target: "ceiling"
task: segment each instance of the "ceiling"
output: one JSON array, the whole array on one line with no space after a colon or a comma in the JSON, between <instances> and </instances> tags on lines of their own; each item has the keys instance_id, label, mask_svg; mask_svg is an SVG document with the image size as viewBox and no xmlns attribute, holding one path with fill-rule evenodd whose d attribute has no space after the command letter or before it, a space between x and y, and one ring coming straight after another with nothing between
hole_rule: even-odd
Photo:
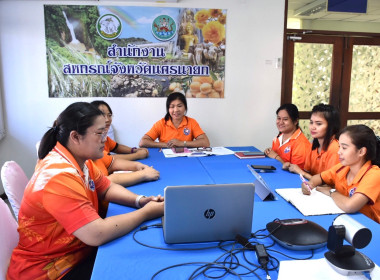
<instances>
[{"instance_id":1,"label":"ceiling","mask_svg":"<svg viewBox=\"0 0 380 280\"><path fill-rule=\"evenodd\" d=\"M288 0L288 18L295 18L311 20L320 20L339 21L362 22L369 22L380 23L380 0L368 0L367 14L342 13L334 12L327 12L325 6L326 8L326 0Z\"/></svg>"}]
</instances>

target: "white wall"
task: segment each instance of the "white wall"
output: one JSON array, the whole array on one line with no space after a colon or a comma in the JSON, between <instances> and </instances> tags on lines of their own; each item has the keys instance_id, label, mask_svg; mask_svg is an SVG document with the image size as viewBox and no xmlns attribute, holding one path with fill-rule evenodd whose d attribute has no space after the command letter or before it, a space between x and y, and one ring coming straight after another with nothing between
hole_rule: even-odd
<instances>
[{"instance_id":1,"label":"white wall","mask_svg":"<svg viewBox=\"0 0 380 280\"><path fill-rule=\"evenodd\" d=\"M220 100L212 99L188 99L189 115L195 118L208 135L212 146L228 146L253 145L261 149L271 145L271 141L276 133L275 120L275 111L280 104L281 69L275 67L275 59L282 56L284 9L285 0L179 0L179 4L143 4L147 5L210 8L220 8L227 9L227 42L226 65L225 98ZM60 112L71 103L79 100L90 101L94 99L86 98L56 99L48 97L43 4L56 4L121 5L127 2L55 1L0 1L0 77L5 123L7 131L6 137L0 141L0 165L9 160L15 160L23 167L27 175L31 177L37 159L35 145ZM153 124L165 114L165 98L106 98L113 110L115 117L113 123L118 141L129 146L136 146L142 136ZM137 2L130 2L126 5L142 5Z\"/></svg>"}]
</instances>

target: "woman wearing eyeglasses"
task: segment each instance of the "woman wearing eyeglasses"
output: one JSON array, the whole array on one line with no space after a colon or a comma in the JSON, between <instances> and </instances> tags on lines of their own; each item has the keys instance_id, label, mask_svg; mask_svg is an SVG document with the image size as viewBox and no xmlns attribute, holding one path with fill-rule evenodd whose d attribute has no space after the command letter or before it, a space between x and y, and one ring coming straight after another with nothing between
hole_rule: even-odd
<instances>
[{"instance_id":1,"label":"woman wearing eyeglasses","mask_svg":"<svg viewBox=\"0 0 380 280\"><path fill-rule=\"evenodd\" d=\"M109 137L107 136L105 147L105 151L109 153L112 152L115 158L120 158L130 160L135 160L147 158L150 154L146 148L141 148L131 147L117 143ZM101 111L102 111L106 119L106 130L108 131L111 126L113 118L113 113L110 106L106 102L101 100L90 102L95 106Z\"/></svg>"},{"instance_id":2,"label":"woman wearing eyeglasses","mask_svg":"<svg viewBox=\"0 0 380 280\"><path fill-rule=\"evenodd\" d=\"M106 128L105 119L101 111L89 103L77 102L67 107L58 117L53 128L49 129L42 138L38 153L39 159L33 175L25 190L19 213L19 242L12 254L7 274L7 279L90 279L94 260L96 253L96 247L128 233L144 221L162 216L164 212L163 198L159 196L144 197L133 193L127 189L112 182L95 167L93 161L102 157L105 143L103 135ZM120 215L108 217L104 219L99 216L99 201L105 200L132 207L140 208L135 211Z\"/></svg>"}]
</instances>

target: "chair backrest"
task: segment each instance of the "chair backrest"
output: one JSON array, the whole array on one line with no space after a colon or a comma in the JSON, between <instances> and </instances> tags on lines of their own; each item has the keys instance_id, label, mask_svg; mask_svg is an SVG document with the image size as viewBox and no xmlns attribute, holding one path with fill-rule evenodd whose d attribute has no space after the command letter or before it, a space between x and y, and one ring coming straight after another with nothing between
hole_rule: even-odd
<instances>
[{"instance_id":1,"label":"chair backrest","mask_svg":"<svg viewBox=\"0 0 380 280\"><path fill-rule=\"evenodd\" d=\"M24 192L26 186L28 182L28 179L21 167L17 163L13 161L8 161L4 163L4 164L1 170L1 178L3 185L4 190L7 196L10 203L16 219L18 219L18 214L21 202Z\"/></svg>"},{"instance_id":2,"label":"chair backrest","mask_svg":"<svg viewBox=\"0 0 380 280\"><path fill-rule=\"evenodd\" d=\"M18 226L16 221L13 216L7 204L0 198L0 223L2 228L0 231L0 280L5 279L6 274L8 269L10 258L13 250L16 246L19 240L19 235L17 231Z\"/></svg>"}]
</instances>

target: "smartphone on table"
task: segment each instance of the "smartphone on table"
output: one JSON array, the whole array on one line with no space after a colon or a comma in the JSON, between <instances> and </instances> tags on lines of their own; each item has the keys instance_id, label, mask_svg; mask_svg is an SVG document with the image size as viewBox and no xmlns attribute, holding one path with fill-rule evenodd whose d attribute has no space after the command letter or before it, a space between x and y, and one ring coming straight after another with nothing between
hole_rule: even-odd
<instances>
[{"instance_id":1,"label":"smartphone on table","mask_svg":"<svg viewBox=\"0 0 380 280\"><path fill-rule=\"evenodd\" d=\"M273 171L277 169L273 166L267 165L251 165L252 168L256 170L271 171Z\"/></svg>"}]
</instances>

